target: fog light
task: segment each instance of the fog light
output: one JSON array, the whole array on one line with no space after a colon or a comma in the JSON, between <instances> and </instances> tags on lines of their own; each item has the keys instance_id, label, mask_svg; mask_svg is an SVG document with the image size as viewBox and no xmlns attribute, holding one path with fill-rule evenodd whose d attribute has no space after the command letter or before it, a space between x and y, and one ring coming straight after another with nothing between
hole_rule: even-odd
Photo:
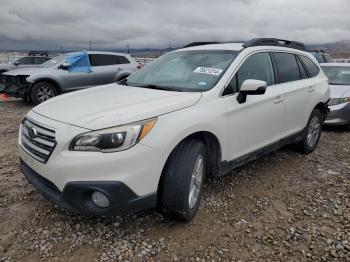
<instances>
[{"instance_id":1,"label":"fog light","mask_svg":"<svg viewBox=\"0 0 350 262\"><path fill-rule=\"evenodd\" d=\"M110 207L109 206L109 200L106 195L98 191L94 191L91 196L91 198L94 204L99 207L104 208Z\"/></svg>"}]
</instances>

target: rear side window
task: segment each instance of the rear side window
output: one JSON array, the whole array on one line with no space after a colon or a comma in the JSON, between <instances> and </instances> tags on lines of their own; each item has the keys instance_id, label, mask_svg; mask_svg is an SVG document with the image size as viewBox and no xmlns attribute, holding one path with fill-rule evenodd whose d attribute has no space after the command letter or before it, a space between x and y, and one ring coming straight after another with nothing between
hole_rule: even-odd
<instances>
[{"instance_id":1,"label":"rear side window","mask_svg":"<svg viewBox=\"0 0 350 262\"><path fill-rule=\"evenodd\" d=\"M304 56L299 56L304 65L305 65L310 76L310 77L314 77L318 75L319 71L318 65L317 67L314 63L314 62L311 61L308 57Z\"/></svg>"},{"instance_id":2,"label":"rear side window","mask_svg":"<svg viewBox=\"0 0 350 262\"><path fill-rule=\"evenodd\" d=\"M115 56L116 60L117 63L120 64L127 64L131 62L126 58L127 57L122 56Z\"/></svg>"},{"instance_id":3,"label":"rear side window","mask_svg":"<svg viewBox=\"0 0 350 262\"><path fill-rule=\"evenodd\" d=\"M319 63L325 63L326 62L324 56L320 53L313 53L314 56Z\"/></svg>"},{"instance_id":4,"label":"rear side window","mask_svg":"<svg viewBox=\"0 0 350 262\"><path fill-rule=\"evenodd\" d=\"M111 55L101 54L92 54L88 57L90 57L90 60L91 66L105 66L123 64L130 63L130 61L126 58L122 56Z\"/></svg>"},{"instance_id":5,"label":"rear side window","mask_svg":"<svg viewBox=\"0 0 350 262\"><path fill-rule=\"evenodd\" d=\"M33 62L34 58L32 57L24 57L16 61L23 65L32 64L34 64L34 60Z\"/></svg>"},{"instance_id":6,"label":"rear side window","mask_svg":"<svg viewBox=\"0 0 350 262\"><path fill-rule=\"evenodd\" d=\"M278 76L279 83L284 83L293 81L300 80L300 74L299 69L296 58L294 54L284 53L273 53L274 59L276 65Z\"/></svg>"},{"instance_id":7,"label":"rear side window","mask_svg":"<svg viewBox=\"0 0 350 262\"><path fill-rule=\"evenodd\" d=\"M115 56L100 54L94 54L90 55L90 60L91 66L104 66L113 65L117 62L116 61L114 57Z\"/></svg>"},{"instance_id":8,"label":"rear side window","mask_svg":"<svg viewBox=\"0 0 350 262\"><path fill-rule=\"evenodd\" d=\"M306 71L304 66L301 62L299 58L297 58L298 68L299 66L300 75L301 79L305 79L308 78L307 71Z\"/></svg>"},{"instance_id":9,"label":"rear side window","mask_svg":"<svg viewBox=\"0 0 350 262\"><path fill-rule=\"evenodd\" d=\"M33 57L33 64L41 64L47 61L48 59L49 61L49 58L43 57Z\"/></svg>"}]
</instances>

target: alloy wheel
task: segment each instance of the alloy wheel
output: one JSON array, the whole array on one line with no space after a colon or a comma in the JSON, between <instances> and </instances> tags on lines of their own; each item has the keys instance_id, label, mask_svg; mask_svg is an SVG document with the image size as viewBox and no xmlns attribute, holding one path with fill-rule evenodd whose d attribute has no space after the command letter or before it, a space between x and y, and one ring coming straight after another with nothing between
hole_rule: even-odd
<instances>
[{"instance_id":1,"label":"alloy wheel","mask_svg":"<svg viewBox=\"0 0 350 262\"><path fill-rule=\"evenodd\" d=\"M189 197L188 202L189 200L189 206L191 209L195 207L198 200L201 188L203 177L204 168L203 165L204 159L202 155L203 154L199 154L196 159L194 167L191 178L190 189Z\"/></svg>"}]
</instances>

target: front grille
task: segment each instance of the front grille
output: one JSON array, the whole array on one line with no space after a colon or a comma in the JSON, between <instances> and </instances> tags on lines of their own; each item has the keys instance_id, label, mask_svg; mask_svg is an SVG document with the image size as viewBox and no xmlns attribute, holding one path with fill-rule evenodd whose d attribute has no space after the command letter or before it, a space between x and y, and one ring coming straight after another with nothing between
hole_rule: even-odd
<instances>
[{"instance_id":1,"label":"front grille","mask_svg":"<svg viewBox=\"0 0 350 262\"><path fill-rule=\"evenodd\" d=\"M21 145L29 155L38 161L42 163L46 163L54 149L56 144L55 135L55 131L53 130L38 124L33 121L25 118L20 128L20 143Z\"/></svg>"}]
</instances>

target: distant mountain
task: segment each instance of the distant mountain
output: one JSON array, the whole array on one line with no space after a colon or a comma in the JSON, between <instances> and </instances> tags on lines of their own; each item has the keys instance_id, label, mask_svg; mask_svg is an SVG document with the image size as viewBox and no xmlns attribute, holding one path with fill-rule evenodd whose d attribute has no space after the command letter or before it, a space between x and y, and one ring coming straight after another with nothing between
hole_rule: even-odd
<instances>
[{"instance_id":1,"label":"distant mountain","mask_svg":"<svg viewBox=\"0 0 350 262\"><path fill-rule=\"evenodd\" d=\"M329 53L330 53L333 58L350 58L350 41L348 40L344 41L342 41L338 42L325 44L315 45L308 45L308 48L313 49L322 49Z\"/></svg>"},{"instance_id":2,"label":"distant mountain","mask_svg":"<svg viewBox=\"0 0 350 262\"><path fill-rule=\"evenodd\" d=\"M350 49L350 42L348 39L347 41L343 41L331 43L316 45L309 45L309 47L315 48L315 47L319 48L328 49Z\"/></svg>"}]
</instances>

